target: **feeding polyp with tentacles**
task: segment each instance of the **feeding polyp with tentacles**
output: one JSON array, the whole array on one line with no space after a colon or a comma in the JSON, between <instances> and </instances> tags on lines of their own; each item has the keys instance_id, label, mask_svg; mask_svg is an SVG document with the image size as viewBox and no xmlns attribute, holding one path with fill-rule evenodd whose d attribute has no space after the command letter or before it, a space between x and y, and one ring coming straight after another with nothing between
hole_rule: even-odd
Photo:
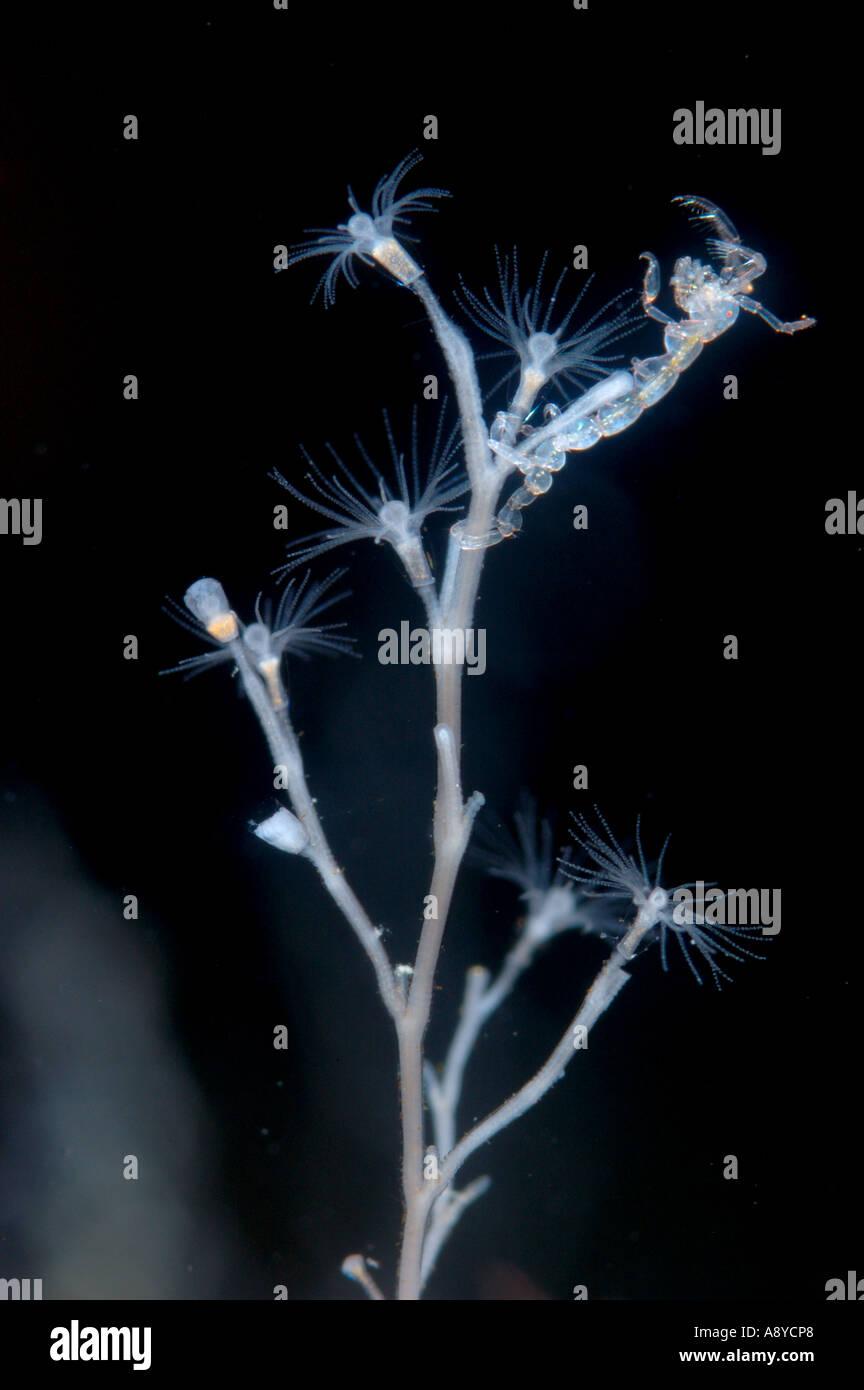
<instances>
[{"instance_id":1,"label":"feeding polyp with tentacles","mask_svg":"<svg viewBox=\"0 0 864 1390\"><path fill-rule=\"evenodd\" d=\"M811 317L785 322L752 297L753 282L768 268L764 256L744 246L731 220L711 200L687 194L674 199L713 233L707 244L720 269L688 256L677 259L670 282L675 302L686 317L677 321L655 304L661 289L659 261L648 251L641 295L643 314L664 326L664 353L632 361L629 371L614 365L621 358L607 350L640 325L635 296L617 295L579 325L576 317L588 284L559 319L556 309L563 273L544 298L545 256L534 286L522 291L517 255L498 257L499 297L462 288L462 305L472 322L501 346L486 357L514 356L516 361L488 394L492 394L518 371L519 383L508 409L498 412L490 430L481 416L475 357L463 334L449 321L425 281L423 269L396 237L412 240L400 225L412 212L435 211L432 200L446 195L445 189L425 188L397 197L399 184L421 158L415 151L375 187L369 213L362 211L349 189L350 219L333 230L316 229L314 240L291 248L288 265L323 255L333 259L319 282L326 303L332 303L340 274L356 286L355 259L377 265L421 298L463 401L472 396L482 434L465 434L466 461L478 484L485 474L502 479L515 470L523 477L483 531L464 520L450 529L459 548L483 549L520 533L524 510L549 491L569 452L582 452L630 427L670 391L707 344L732 327L742 309L761 317L776 331L791 335L815 324ZM406 500L387 498L383 538L416 559L416 539L405 510ZM370 526L369 516L352 513L358 498L342 495L343 484L333 478L328 494L326 480L312 478L327 504L349 512L355 526ZM541 391L553 381L564 403L544 402L545 423L537 429L530 423ZM497 473L489 474L490 454L497 460ZM360 507L368 514L369 498L360 499Z\"/></svg>"},{"instance_id":2,"label":"feeding polyp with tentacles","mask_svg":"<svg viewBox=\"0 0 864 1390\"><path fill-rule=\"evenodd\" d=\"M731 978L718 964L718 956L737 961L765 958L743 943L764 938L761 928L747 925L730 925L707 921L705 914L680 908L679 901L694 884L686 884L668 889L662 883L664 861L670 837L666 837L654 866L649 866L642 845L640 819L635 825L636 858L622 847L599 810L595 807L599 830L583 815L574 815L571 836L589 861L585 865L574 864L568 856L560 861L562 873L594 894L633 905L642 916L647 940L660 940L662 970L668 970L668 943L670 936L676 940L693 975L699 984L703 981L692 955L701 956L718 988Z\"/></svg>"},{"instance_id":3,"label":"feeding polyp with tentacles","mask_svg":"<svg viewBox=\"0 0 864 1390\"><path fill-rule=\"evenodd\" d=\"M297 244L290 249L286 264L290 266L305 260L321 256L332 257L331 263L318 282L312 299L321 291L326 306L334 304L336 286L341 274L353 288L358 284L354 260L378 265L403 285L410 285L424 273L402 243L417 240L406 232L403 225L411 214L436 210L431 200L450 196L446 190L426 187L397 198L398 188L405 176L421 159L420 153L414 152L404 158L392 173L378 182L372 196L370 212L363 211L349 186L348 199L352 212L346 223L339 223L335 229L309 228L306 233L314 238L311 242Z\"/></svg>"},{"instance_id":4,"label":"feeding polyp with tentacles","mask_svg":"<svg viewBox=\"0 0 864 1390\"><path fill-rule=\"evenodd\" d=\"M421 537L422 526L431 514L454 510L452 504L468 490L469 483L462 464L456 427L444 438L445 410L442 406L427 468L421 467L417 412L413 411L409 459L398 449L388 414L384 412L384 426L390 458L389 480L357 435L354 444L375 484L374 491L364 485L329 443L326 447L336 468L328 476L303 448L302 453L309 467L306 477L310 490L304 493L277 470L272 475L291 495L327 519L332 525L289 544L283 572L341 545L364 539L391 546L402 562L414 588L426 588L434 582Z\"/></svg>"},{"instance_id":5,"label":"feeding polyp with tentacles","mask_svg":"<svg viewBox=\"0 0 864 1390\"><path fill-rule=\"evenodd\" d=\"M313 582L308 571L301 580L293 579L287 583L273 616L272 605L259 596L255 606L255 622L243 625L230 606L221 583L213 578L203 578L194 582L184 594L184 605L195 621L190 620L183 608L169 599L164 610L182 626L214 647L214 651L186 658L161 674L179 673L190 677L224 662L232 662L239 667L245 662L262 680L274 710L286 707L287 699L282 673L282 659L287 655L307 658L312 655L353 654L353 639L341 634L346 622L321 623L317 620L335 604L348 596L346 591L334 594L329 591L347 572L341 568L322 580Z\"/></svg>"},{"instance_id":6,"label":"feeding polyp with tentacles","mask_svg":"<svg viewBox=\"0 0 864 1390\"><path fill-rule=\"evenodd\" d=\"M523 792L519 806L513 817L513 830L504 824L492 829L491 818L479 818L476 847L471 852L470 859L492 877L508 881L518 887L525 910L525 931L534 943L545 942L571 928L601 936L622 934L620 925L602 899L584 889L575 876L568 879L565 869L572 860L568 850L557 859L554 850L553 828L550 820L538 818L536 805L529 793Z\"/></svg>"},{"instance_id":7,"label":"feeding polyp with tentacles","mask_svg":"<svg viewBox=\"0 0 864 1390\"><path fill-rule=\"evenodd\" d=\"M566 400L567 391L607 376L611 367L624 360L624 354L607 351L613 344L636 332L644 323L635 292L626 290L610 299L581 321L577 316L595 278L590 274L568 309L559 315L556 308L568 269L562 270L547 296L543 288L547 257L543 255L535 282L526 292L521 289L518 250L503 256L496 250L498 277L498 298L486 287L480 296L462 284L462 305L474 324L503 347L479 356L477 360L512 359L509 368L489 394L493 394L519 371L521 376L514 400L530 402L547 383L553 383ZM515 353L519 365L511 363Z\"/></svg>"}]
</instances>

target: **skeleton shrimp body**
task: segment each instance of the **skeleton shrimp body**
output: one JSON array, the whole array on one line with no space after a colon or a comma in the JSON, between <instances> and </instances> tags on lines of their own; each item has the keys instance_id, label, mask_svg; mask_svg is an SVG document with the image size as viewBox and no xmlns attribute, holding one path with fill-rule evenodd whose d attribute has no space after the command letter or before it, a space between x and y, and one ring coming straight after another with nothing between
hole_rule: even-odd
<instances>
[{"instance_id":1,"label":"skeleton shrimp body","mask_svg":"<svg viewBox=\"0 0 864 1390\"><path fill-rule=\"evenodd\" d=\"M677 259L670 280L674 301L685 317L677 321L654 304L662 287L658 259L648 251L641 255L646 264L641 301L646 315L663 326L665 352L658 356L633 360L630 372L614 372L562 411L547 405L545 426L530 432L519 446L508 442L524 424L505 412L498 415L490 439L490 449L521 472L525 480L498 511L493 530L485 537L456 536L461 545L490 545L515 535L522 526L522 511L551 487L553 475L563 467L567 453L584 451L603 439L623 432L668 393L706 345L731 328L742 309L761 317L774 331L791 334L812 326L816 320L805 317L786 323L751 297L754 282L768 268L764 256L742 245L735 227L716 205L703 198L686 195L673 200L693 211L695 221L704 222L717 234L708 240L709 250L719 265L719 270L688 256Z\"/></svg>"}]
</instances>

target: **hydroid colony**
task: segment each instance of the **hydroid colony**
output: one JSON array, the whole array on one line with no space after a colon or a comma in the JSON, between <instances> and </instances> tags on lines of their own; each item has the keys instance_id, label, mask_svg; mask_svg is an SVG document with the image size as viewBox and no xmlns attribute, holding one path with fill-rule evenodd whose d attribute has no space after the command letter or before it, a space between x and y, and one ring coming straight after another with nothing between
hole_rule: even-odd
<instances>
[{"instance_id":1,"label":"hydroid colony","mask_svg":"<svg viewBox=\"0 0 864 1390\"><path fill-rule=\"evenodd\" d=\"M486 1142L539 1102L582 1048L588 1033L630 978L629 965L640 948L659 941L664 965L673 939L701 984L700 963L718 983L727 976L719 961L752 957L757 927L721 926L671 910L675 889L663 881L663 853L649 866L637 827L635 856L624 849L602 816L575 820L572 844L557 863L548 827L523 807L512 843L487 855L488 870L518 885L526 910L520 935L495 974L480 965L468 970L459 1020L448 1053L438 1067L423 1052L438 961L455 885L484 797L462 794L462 668L457 660L434 661L437 773L433 818L433 862L430 883L417 886L419 941L413 965L394 965L376 927L339 866L318 816L292 720L285 673L290 657L349 651L351 641L329 617L340 570L320 581L289 579L273 618L260 604L253 623L243 624L216 579L198 579L184 596L194 627L214 649L178 667L190 673L224 660L234 666L264 735L289 803L257 827L260 838L287 853L310 861L368 957L398 1044L402 1132L403 1229L393 1296L417 1300L455 1223L489 1186L485 1176L456 1188L462 1165ZM461 288L464 315L494 346L477 356L464 331L446 314L413 250L410 218L434 210L447 192L431 187L399 192L420 156L411 155L377 185L367 212L349 189L347 221L329 229L316 229L287 255L289 266L320 259L326 263L316 293L332 306L341 280L356 288L367 268L386 274L421 303L449 373L458 412L458 429L447 439L440 428L424 468L415 415L408 451L402 452L386 416L387 464L383 465L358 441L363 473L358 477L332 449L329 470L308 456L305 486L280 478L291 494L324 518L325 527L289 545L286 572L350 542L368 539L393 548L432 630L469 633L488 550L521 531L524 511L548 493L568 458L626 430L655 408L710 343L733 326L742 310L759 316L776 331L790 335L812 325L812 318L783 322L752 297L753 282L767 270L764 257L744 246L730 219L704 197L676 199L707 232L711 264L682 255L669 282L679 319L658 307L662 276L655 256L646 252L641 296L619 296L580 321L581 299L561 305L563 278L544 288L545 259L532 286L522 288L517 254L498 258L498 293ZM458 1114L467 1064L485 1026L546 943L568 930L599 932L614 945L547 1061L501 1105L460 1135ZM659 324L663 351L623 367L611 349L647 318ZM488 421L476 365L488 358L507 362L492 392L515 381L507 406ZM436 577L423 533L429 519L463 506L464 514L450 524L443 573ZM385 1296L364 1258L351 1254L342 1267L375 1300Z\"/></svg>"}]
</instances>

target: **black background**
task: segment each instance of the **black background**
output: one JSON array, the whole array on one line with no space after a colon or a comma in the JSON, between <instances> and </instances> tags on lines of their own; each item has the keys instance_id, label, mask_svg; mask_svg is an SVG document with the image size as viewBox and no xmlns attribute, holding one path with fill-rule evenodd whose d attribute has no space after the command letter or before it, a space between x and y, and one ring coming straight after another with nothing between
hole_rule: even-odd
<instances>
[{"instance_id":1,"label":"black background","mask_svg":"<svg viewBox=\"0 0 864 1390\"><path fill-rule=\"evenodd\" d=\"M490 552L476 622L487 630L487 675L465 681L465 786L485 792L493 825L529 786L565 838L567 813L598 803L624 836L640 814L649 845L672 833L669 868L674 878L783 889L783 932L720 993L646 956L582 1059L539 1107L470 1163L495 1183L457 1232L428 1291L431 1298L567 1298L578 1282L596 1299L824 1297L825 1279L862 1266L852 1120L858 1103L860 698L856 679L861 538L825 536L825 500L857 487L855 357L842 330L855 311L856 233L843 196L845 117L819 84L832 69L814 34L704 16L699 32L672 6L650 12L544 3L519 12L434 10L279 14L262 5L191 11L182 20L128 19L74 32L28 51L29 75L9 95L3 158L3 495L44 497L44 542L33 548L5 536L4 802L7 945L47 897L61 915L67 866L119 914L124 893L140 896L137 944L167 999L173 1040L198 1089L209 1128L199 1174L207 1221L230 1231L230 1257L214 1273L195 1217L173 1297L269 1298L278 1282L296 1299L355 1297L337 1267L353 1249L376 1256L391 1287L400 1208L395 1050L365 960L306 865L280 860L246 830L274 806L261 736L224 668L189 685L157 673L196 648L159 610L200 574L217 574L244 616L281 559L271 467L300 476L299 448L380 443L382 406L404 431L416 402L429 438L437 405L421 400L423 375L444 371L415 299L370 270L329 309L310 304L315 264L274 275L273 246L344 219L349 181L362 205L378 178L418 145L426 158L413 179L452 190L437 216L417 218L424 265L448 309L460 275L477 289L494 278L493 245L517 246L527 268L547 249L556 267L584 242L602 295L639 283L638 253L699 254L700 235L669 202L674 193L700 192L722 205L770 266L756 293L782 317L816 316L816 330L787 339L747 316L703 354L672 395L630 431L569 462L550 494L527 513L522 538ZM410 959L430 866L433 706L428 671L378 665L377 630L420 616L390 554L363 544L349 551L353 596L345 611L364 660L299 664L291 684L310 780L334 848L397 960ZM604 955L599 942L560 940L488 1030L471 1074L464 1118L482 1115L542 1061ZM429 1052L442 1056L466 965L501 957L519 912L511 890L465 870L441 964ZM673 145L672 111L705 104L783 108L782 153ZM49 1255L32 1237L29 1208L63 1183L61 1151L35 1142L12 1159L30 1171L5 1222L4 1265L24 1271ZM4 1134L26 1110L34 1067L7 1018L0 1095ZM104 1293L124 1296L124 1270L135 1258L118 1231ZM180 1124L151 1074L159 1126ZM647 326L631 351L659 352L660 330ZM131 1045L120 1028L111 1046L121 1077ZM590 793L571 791L573 764L590 766ZM575 503L588 503L589 532L571 530ZM140 401L122 401L125 373L139 375ZM427 540L440 559L445 525L432 519ZM740 660L722 660L724 634L738 634ZM289 1052L273 1052L274 1024L288 1025ZM723 1181L723 1155L738 1155L740 1180ZM127 112L140 119L139 141L121 139ZM140 660L121 659L127 633L139 636ZM739 400L722 399L725 374L738 375ZM290 503L292 536L314 523ZM421 139L426 114L439 117L438 141ZM146 1124L125 1142L147 1154ZM833 62L844 45L825 25Z\"/></svg>"}]
</instances>

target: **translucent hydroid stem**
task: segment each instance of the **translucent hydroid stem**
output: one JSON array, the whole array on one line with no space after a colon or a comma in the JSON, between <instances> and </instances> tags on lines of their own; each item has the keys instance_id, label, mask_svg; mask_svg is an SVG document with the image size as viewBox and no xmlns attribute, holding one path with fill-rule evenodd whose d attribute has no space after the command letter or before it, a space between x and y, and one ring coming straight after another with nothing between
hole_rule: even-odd
<instances>
[{"instance_id":1,"label":"translucent hydroid stem","mask_svg":"<svg viewBox=\"0 0 864 1390\"><path fill-rule=\"evenodd\" d=\"M430 892L436 907L436 915L424 921L407 1006L397 1025L399 1039L403 1142L403 1189L405 1216L399 1273L399 1300L419 1300L424 1236L430 1197L430 1182L423 1174L424 1136L423 1109L423 1040L428 1023L436 968L455 883L475 817L484 800L477 792L463 803L458 748L451 726L441 723L434 730L438 761L438 778L433 827L435 857ZM436 675L460 669L453 664L436 666ZM448 687L448 697L458 702L460 686ZM442 682L438 680L439 709L442 702Z\"/></svg>"},{"instance_id":2,"label":"translucent hydroid stem","mask_svg":"<svg viewBox=\"0 0 864 1390\"><path fill-rule=\"evenodd\" d=\"M314 864L327 890L355 933L374 968L381 996L388 1013L397 1021L404 1011L388 956L379 935L336 862L325 835L307 785L298 741L284 709L274 709L266 688L241 644L238 640L231 645L244 689L252 705L268 744L274 763L284 769L285 782L292 808L308 837L304 853Z\"/></svg>"},{"instance_id":3,"label":"translucent hydroid stem","mask_svg":"<svg viewBox=\"0 0 864 1390\"><path fill-rule=\"evenodd\" d=\"M454 1146L456 1138L457 1110L463 1087L465 1067L481 1031L488 1019L509 995L520 977L529 966L541 944L541 938L531 935L528 923L507 955L494 982L490 983L490 972L483 966L472 966L467 973L464 996L459 1020L439 1079L431 1066L426 1071L427 1095L435 1127L435 1141L440 1155L444 1159Z\"/></svg>"},{"instance_id":4,"label":"translucent hydroid stem","mask_svg":"<svg viewBox=\"0 0 864 1390\"><path fill-rule=\"evenodd\" d=\"M445 314L430 286L427 278L423 276L412 283L411 287L423 304L446 362L456 395L459 411L468 473L472 483L479 481L491 463L487 440L488 433L483 419L482 402L473 352L466 338Z\"/></svg>"},{"instance_id":5,"label":"translucent hydroid stem","mask_svg":"<svg viewBox=\"0 0 864 1390\"><path fill-rule=\"evenodd\" d=\"M465 1066L481 1029L490 1011L486 1001L490 973L484 966L474 966L468 969L460 1015L440 1078L430 1063L425 1068L426 1093L433 1120L435 1141L440 1157L445 1158L455 1144L456 1112L462 1089Z\"/></svg>"},{"instance_id":6,"label":"translucent hydroid stem","mask_svg":"<svg viewBox=\"0 0 864 1390\"><path fill-rule=\"evenodd\" d=\"M425 1090L433 1122L434 1139L439 1155L444 1159L456 1143L458 1111L468 1061L485 1024L511 992L542 946L562 929L556 922L556 890L551 890L529 914L515 943L508 953L494 981L485 966L472 966L467 973L460 1016L441 1073L428 1062L424 1066ZM488 1179L481 1178L460 1192L450 1186L432 1205L424 1247L422 1280L424 1284L444 1243L467 1205L488 1189Z\"/></svg>"},{"instance_id":7,"label":"translucent hydroid stem","mask_svg":"<svg viewBox=\"0 0 864 1390\"><path fill-rule=\"evenodd\" d=\"M441 1164L436 1196L447 1189L464 1163L476 1150L533 1107L563 1075L578 1048L574 1045L577 1028L589 1030L609 1006L630 978L625 968L643 937L657 922L657 910L649 901L638 913L632 925L605 963L586 993L580 1006L558 1044L540 1069L508 1100L470 1130L454 1147Z\"/></svg>"},{"instance_id":8,"label":"translucent hydroid stem","mask_svg":"<svg viewBox=\"0 0 864 1390\"><path fill-rule=\"evenodd\" d=\"M437 722L435 734L438 764L434 827L435 859L430 889L438 910L435 919L424 920L407 1006L397 1025L402 1106L404 1227L398 1278L398 1299L413 1300L420 1298L424 1235L431 1197L430 1184L424 1177L423 1041L428 1022L436 968L454 886L479 800L475 797L465 806L462 801L459 756L461 737L461 664L435 663ZM459 408L471 497L465 528L469 535L484 535L493 529L494 510L508 469L491 458L473 354L466 339L444 314L425 276L411 285L427 312L453 382ZM467 632L471 625L484 558L484 549L473 550L450 544L439 606L442 626Z\"/></svg>"},{"instance_id":9,"label":"translucent hydroid stem","mask_svg":"<svg viewBox=\"0 0 864 1390\"><path fill-rule=\"evenodd\" d=\"M399 1023L399 1033L402 1085L403 1150L403 1186L406 1208L406 1219L402 1266L400 1270L400 1298L419 1298L420 1263L425 1215L420 1219L428 1183L423 1174L423 1136L422 1043L428 1021L435 971L454 886L474 819L484 800L477 792L463 803L457 748L450 727L439 724L434 731L438 758L438 781L433 828L435 859L430 892L436 905L436 916L425 921L416 958L407 1006Z\"/></svg>"},{"instance_id":10,"label":"translucent hydroid stem","mask_svg":"<svg viewBox=\"0 0 864 1390\"><path fill-rule=\"evenodd\" d=\"M458 1191L451 1187L440 1198L433 1207L423 1251L421 1274L421 1292L432 1273L440 1251L457 1223L466 1210L489 1189L492 1180L487 1176L481 1176L470 1183L463 1189Z\"/></svg>"}]
</instances>

